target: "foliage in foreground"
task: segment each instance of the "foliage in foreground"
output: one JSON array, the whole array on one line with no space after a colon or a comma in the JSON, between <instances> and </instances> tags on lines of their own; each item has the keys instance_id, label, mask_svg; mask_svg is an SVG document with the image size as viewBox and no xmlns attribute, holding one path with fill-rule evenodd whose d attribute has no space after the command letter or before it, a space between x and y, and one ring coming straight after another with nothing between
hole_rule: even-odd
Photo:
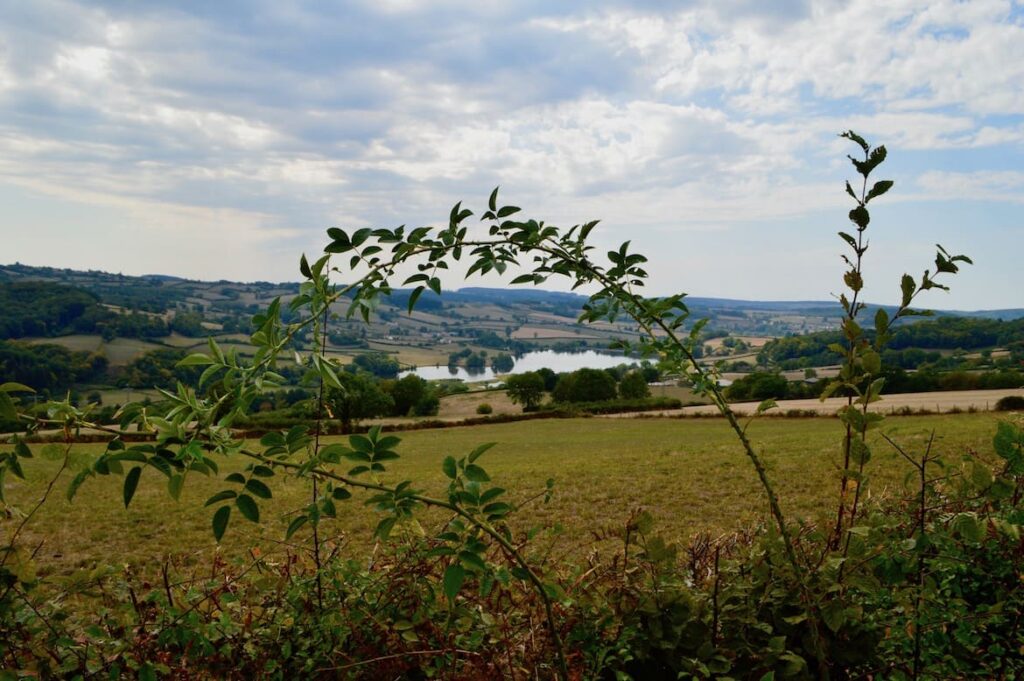
<instances>
[{"instance_id":1,"label":"foliage in foreground","mask_svg":"<svg viewBox=\"0 0 1024 681\"><path fill-rule=\"evenodd\" d=\"M1024 672L1024 604L1019 527L1024 520L1024 429L1004 422L995 436L996 471L973 457L944 463L929 450L906 453L923 477L907 480L907 496L870 509L851 530L852 546L845 559L823 553L827 537L809 528L797 537L802 566L814 573L804 593L777 536L763 529L732 537L696 536L688 546L670 546L658 537L648 514L636 513L620 526L596 529L600 538L616 538L621 550L569 568L545 559L552 537L517 535L514 543L546 581L571 675L580 678L815 678L812 625L804 597L820 607L820 639L836 677L905 679L916 678L1016 678ZM410 525L396 532L371 563L345 558L343 547L326 542L330 556L318 571L308 548L273 561L257 556L247 564L216 563L209 569L151 584L113 569L98 569L43 597L30 574L11 571L1 617L2 667L52 677L74 675L263 678L526 678L552 672L555 644L543 623L545 603L518 568L509 568L502 547L479 538L468 544L476 552L453 552L450 535L467 529L455 522L425 536ZM459 476L487 477L479 457L455 474ZM465 490L480 490L485 483L465 482Z\"/></svg>"},{"instance_id":2,"label":"foliage in foreground","mask_svg":"<svg viewBox=\"0 0 1024 681\"><path fill-rule=\"evenodd\" d=\"M839 233L851 250L844 276L842 339L833 349L845 362L823 393L842 395L843 455L835 527L805 527L788 522L762 456L729 406L714 374L695 361L702 323L683 330L690 315L682 296L643 298L644 258L624 245L607 254L608 266L597 264L587 240L596 222L561 231L542 222L510 220L520 209L489 200L487 237L469 237L462 206L454 207L448 229L330 231L326 257L300 266L306 280L285 324L279 301L254 319L252 343L260 348L251 364L210 342L209 352L187 356L182 365L202 368L199 393L183 385L164 393L174 408L158 414L139 404L126 409L104 453L74 478L67 493L70 499L91 479L123 475L123 502L130 505L142 474L162 475L175 499L191 475L219 476L219 456L245 457L250 465L223 478L224 488L207 500L217 541L240 519L256 522L273 497L272 482L286 474L309 482L309 504L294 510L285 540L296 549L289 560L275 565L255 555L248 566L215 565L211 575L153 585L101 573L42 589L17 538L66 468L75 433L88 416L68 403L48 403L46 424L64 428L65 463L40 502L15 520L0 565L0 660L13 676L193 676L367 678L750 678L1015 678L1024 673L1022 554L1024 434L1018 424L1002 423L993 441L995 467L972 455L943 462L928 443L919 452L889 440L911 467L903 497L871 502L868 434L884 417L869 410L885 386L881 355L898 319L915 314L913 300L970 260L938 248L935 271L901 279L901 305L876 314L871 335L859 325L869 202L889 191L891 181L867 182L887 153L851 132L844 135L863 149L863 160L851 159L863 182L850 215L856 234ZM552 275L597 287L581 318L593 322L629 314L647 334L633 349L684 375L718 407L759 479L769 510L766 526L746 535L671 547L653 533L649 516L635 513L621 528L592 528L597 536L620 538L621 551L573 568L552 560L544 538L514 533L508 521L516 509L483 466L488 444L442 462L449 487L443 497L426 497L412 481L383 485L382 475L399 455L401 439L374 428L341 444L321 444L322 409L316 427L268 433L255 448L235 438L232 424L260 394L283 383L276 364L288 356L319 380L321 408L329 391L347 391L336 367L323 353L332 303L349 294L352 312L367 318L401 266L416 266L409 309L424 290L440 290L439 272L464 255L471 257L470 275L533 262L513 283L539 284ZM357 492L381 515L375 533L382 547L367 564L347 561L325 533ZM348 288L331 286L332 257L343 255L367 273ZM32 450L18 440L2 459L1 473L19 476ZM20 384L0 385L0 417L17 418ZM120 436L131 425L156 433L156 444L127 444ZM439 508L447 518L439 526L423 527L418 511ZM608 393L608 381L594 373L587 381ZM313 349L295 343L312 326Z\"/></svg>"}]
</instances>

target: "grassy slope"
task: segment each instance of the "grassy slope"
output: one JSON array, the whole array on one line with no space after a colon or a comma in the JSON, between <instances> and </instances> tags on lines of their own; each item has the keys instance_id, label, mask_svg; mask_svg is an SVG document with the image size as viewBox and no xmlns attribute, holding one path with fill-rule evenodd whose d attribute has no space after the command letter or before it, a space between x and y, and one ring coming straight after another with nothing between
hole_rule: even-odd
<instances>
[{"instance_id":1,"label":"grassy slope","mask_svg":"<svg viewBox=\"0 0 1024 681\"><path fill-rule=\"evenodd\" d=\"M659 530L668 538L684 540L701 529L724 533L764 519L765 503L749 466L722 420L632 420L580 419L538 421L404 433L400 451L404 456L386 477L391 483L408 478L431 494L442 494L446 484L439 465L446 454L463 455L482 442L499 442L482 460L496 482L511 491L512 499L521 501L542 490L547 477L556 479L555 497L548 506L535 501L516 516L519 530L540 524L565 526L562 536L550 539L557 551L578 559L594 545L590 530L620 525L632 508L644 506L656 516ZM158 473L147 468L130 509L122 508L120 478L102 478L87 482L72 505L64 499L68 472L30 527L23 546L43 545L37 557L45 572L68 573L100 563L131 564L154 570L166 554L187 555L186 563L205 564L215 548L209 528L212 510L202 508L203 500L226 485L194 475L178 503L168 497ZM840 433L836 419L818 419L756 421L749 430L763 452L790 517L813 519L832 514ZM988 414L891 418L884 430L913 449L920 446L933 428L939 433L939 446L953 463L966 447L988 453L997 417ZM235 510L222 551L239 556L257 545L265 552L279 550L288 513L305 502L309 491L304 482L280 478L271 480L276 499L263 505L263 523L259 526L243 521ZM27 466L28 484L7 476L8 500L24 507L39 495L58 467L59 447L51 444ZM357 499L339 505L340 519L325 526L326 531L344 534L353 553L365 549L378 516L360 503ZM875 495L897 495L906 465L876 439L872 490ZM98 445L75 446L72 465L79 466L100 450ZM426 514L429 527L441 516ZM237 466L225 462L222 474Z\"/></svg>"}]
</instances>

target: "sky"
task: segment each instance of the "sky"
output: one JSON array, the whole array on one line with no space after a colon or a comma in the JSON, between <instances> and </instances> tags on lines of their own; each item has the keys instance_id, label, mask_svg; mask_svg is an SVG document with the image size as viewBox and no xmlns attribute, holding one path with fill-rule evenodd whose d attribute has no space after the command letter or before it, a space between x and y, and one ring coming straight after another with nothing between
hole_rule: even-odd
<instances>
[{"instance_id":1,"label":"sky","mask_svg":"<svg viewBox=\"0 0 1024 681\"><path fill-rule=\"evenodd\" d=\"M976 262L922 304L941 309L1024 308L1024 5L1019 1L799 1L711 0L706 2L381 0L361 2L173 2L0 0L0 262L212 279L295 281L300 253L317 254L327 242L325 228L443 224L456 200L481 213L493 186L528 216L565 227L600 218L592 239L604 251L627 239L649 258L649 291L760 300L825 300L842 290L839 230L849 229L844 181L855 176L844 154L857 150L836 134L850 128L890 151L876 177L896 181L890 193L873 204L865 271L867 300L895 303L900 274L932 267L936 242ZM497 279L467 282L454 278L445 285L500 285Z\"/></svg>"}]
</instances>

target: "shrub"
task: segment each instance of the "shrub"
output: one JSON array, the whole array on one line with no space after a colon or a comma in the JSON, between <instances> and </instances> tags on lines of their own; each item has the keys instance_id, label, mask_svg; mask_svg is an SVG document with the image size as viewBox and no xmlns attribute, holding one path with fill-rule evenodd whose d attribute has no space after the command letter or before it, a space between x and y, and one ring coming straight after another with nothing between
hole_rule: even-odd
<instances>
[{"instance_id":1,"label":"shrub","mask_svg":"<svg viewBox=\"0 0 1024 681\"><path fill-rule=\"evenodd\" d=\"M995 404L995 411L1024 411L1024 396L1012 395L1001 397Z\"/></svg>"},{"instance_id":2,"label":"shrub","mask_svg":"<svg viewBox=\"0 0 1024 681\"><path fill-rule=\"evenodd\" d=\"M476 413L480 415L488 415L493 413L493 407L488 403L480 403L476 408Z\"/></svg>"}]
</instances>

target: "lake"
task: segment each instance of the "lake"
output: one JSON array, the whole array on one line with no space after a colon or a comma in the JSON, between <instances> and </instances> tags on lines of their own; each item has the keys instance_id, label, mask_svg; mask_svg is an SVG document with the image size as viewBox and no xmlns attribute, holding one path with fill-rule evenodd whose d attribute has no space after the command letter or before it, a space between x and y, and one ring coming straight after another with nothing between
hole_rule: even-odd
<instances>
[{"instance_id":1,"label":"lake","mask_svg":"<svg viewBox=\"0 0 1024 681\"><path fill-rule=\"evenodd\" d=\"M551 350L527 352L515 358L515 365L509 373L525 373L547 367L556 373L569 372L584 368L602 369L625 364L638 363L639 360L620 354L601 353L591 350L579 352L559 352ZM459 379L466 381L484 381L496 379L496 375L489 366L482 369L467 370L463 367L451 367L443 366L425 366L401 372L400 377L412 373L426 380Z\"/></svg>"}]
</instances>

